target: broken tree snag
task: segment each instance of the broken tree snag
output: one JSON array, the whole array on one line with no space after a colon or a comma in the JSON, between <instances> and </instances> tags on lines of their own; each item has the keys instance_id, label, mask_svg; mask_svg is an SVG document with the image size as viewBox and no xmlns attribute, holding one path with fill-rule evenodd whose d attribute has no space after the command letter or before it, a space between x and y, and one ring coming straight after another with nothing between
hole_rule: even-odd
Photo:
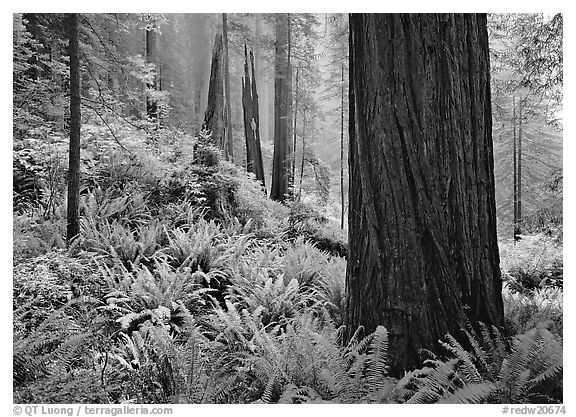
<instances>
[{"instance_id":1,"label":"broken tree snag","mask_svg":"<svg viewBox=\"0 0 576 417\"><path fill-rule=\"evenodd\" d=\"M219 149L225 151L225 136L224 128L225 124L224 113L224 91L223 68L223 51L222 34L216 34L212 55L210 79L209 84L208 99L202 129L211 135L211 143Z\"/></svg>"},{"instance_id":2,"label":"broken tree snag","mask_svg":"<svg viewBox=\"0 0 576 417\"><path fill-rule=\"evenodd\" d=\"M245 60L244 69L245 75L242 80L242 100L244 119L244 128L246 141L247 161L247 171L255 174L257 179L265 186L265 182L260 143L259 120L258 100L254 64L254 56L250 50L251 74L248 65L248 56L246 44L244 48Z\"/></svg>"}]
</instances>

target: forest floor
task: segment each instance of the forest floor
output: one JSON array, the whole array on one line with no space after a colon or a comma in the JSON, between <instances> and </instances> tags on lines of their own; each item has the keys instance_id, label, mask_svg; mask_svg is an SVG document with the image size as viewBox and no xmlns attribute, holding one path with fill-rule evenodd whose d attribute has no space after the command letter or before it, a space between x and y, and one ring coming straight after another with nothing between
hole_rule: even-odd
<instances>
[{"instance_id":1,"label":"forest floor","mask_svg":"<svg viewBox=\"0 0 576 417\"><path fill-rule=\"evenodd\" d=\"M444 341L445 349L399 380L386 375L387 332L383 327L342 347L340 342L343 313L347 246L345 232L311 205L295 202L283 205L269 200L253 177L219 158L213 149L204 150L213 156L211 164L197 165L184 154L139 164L100 161L81 194L82 234L68 249L64 241L66 218L62 192L52 199L48 210L26 206L14 215L13 341L14 357L14 403L167 403L440 402L562 403L563 268L561 239L540 235L526 236L518 242L501 240L500 247L506 327L504 332L482 326L466 330L473 349L468 352L452 337Z\"/></svg>"}]
</instances>

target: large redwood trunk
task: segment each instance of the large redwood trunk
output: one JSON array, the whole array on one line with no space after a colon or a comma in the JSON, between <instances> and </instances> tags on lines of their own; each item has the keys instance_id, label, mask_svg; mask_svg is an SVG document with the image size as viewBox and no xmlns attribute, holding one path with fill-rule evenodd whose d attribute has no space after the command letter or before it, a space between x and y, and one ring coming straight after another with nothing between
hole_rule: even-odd
<instances>
[{"instance_id":1,"label":"large redwood trunk","mask_svg":"<svg viewBox=\"0 0 576 417\"><path fill-rule=\"evenodd\" d=\"M284 201L288 196L291 191L292 157L292 148L289 140L290 126L290 116L291 86L288 47L289 37L289 17L285 14L279 14L276 19L275 82L274 90L275 94L274 99L274 150L273 161L272 184L270 198L279 201Z\"/></svg>"},{"instance_id":2,"label":"large redwood trunk","mask_svg":"<svg viewBox=\"0 0 576 417\"><path fill-rule=\"evenodd\" d=\"M419 364L418 348L436 349L438 339L450 332L456 336L466 319L503 326L503 309L496 230L488 44L485 15L419 14L351 14L350 19L350 122L349 253L346 283L347 307L345 322L347 339L361 324L368 333L381 324L388 329L390 336L389 353L391 373L397 376Z\"/></svg>"}]
</instances>

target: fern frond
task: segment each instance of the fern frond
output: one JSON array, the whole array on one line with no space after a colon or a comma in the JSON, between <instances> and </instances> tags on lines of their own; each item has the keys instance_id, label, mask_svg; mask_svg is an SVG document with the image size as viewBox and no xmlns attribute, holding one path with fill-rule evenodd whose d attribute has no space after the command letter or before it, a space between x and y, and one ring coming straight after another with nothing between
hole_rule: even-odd
<instances>
[{"instance_id":1,"label":"fern frond","mask_svg":"<svg viewBox=\"0 0 576 417\"><path fill-rule=\"evenodd\" d=\"M370 343L370 352L367 358L367 367L365 380L368 387L368 392L374 392L383 389L387 382L385 378L388 372L388 362L387 358L388 352L388 333L385 327L382 326L378 326Z\"/></svg>"},{"instance_id":2,"label":"fern frond","mask_svg":"<svg viewBox=\"0 0 576 417\"><path fill-rule=\"evenodd\" d=\"M484 402L490 395L496 391L497 385L492 382L481 382L483 383L468 384L458 389L454 392L441 399L438 403L443 404L476 404Z\"/></svg>"}]
</instances>

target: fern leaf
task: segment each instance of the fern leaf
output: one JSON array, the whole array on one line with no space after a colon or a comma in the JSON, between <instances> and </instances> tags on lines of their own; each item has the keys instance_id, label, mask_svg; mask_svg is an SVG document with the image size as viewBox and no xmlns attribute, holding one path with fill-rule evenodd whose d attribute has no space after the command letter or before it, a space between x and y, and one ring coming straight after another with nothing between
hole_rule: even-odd
<instances>
[{"instance_id":1,"label":"fern leaf","mask_svg":"<svg viewBox=\"0 0 576 417\"><path fill-rule=\"evenodd\" d=\"M496 384L489 382L481 382L483 383L472 384L468 384L458 389L454 392L441 399L438 403L445 404L476 404L481 403L487 399L497 388Z\"/></svg>"}]
</instances>

